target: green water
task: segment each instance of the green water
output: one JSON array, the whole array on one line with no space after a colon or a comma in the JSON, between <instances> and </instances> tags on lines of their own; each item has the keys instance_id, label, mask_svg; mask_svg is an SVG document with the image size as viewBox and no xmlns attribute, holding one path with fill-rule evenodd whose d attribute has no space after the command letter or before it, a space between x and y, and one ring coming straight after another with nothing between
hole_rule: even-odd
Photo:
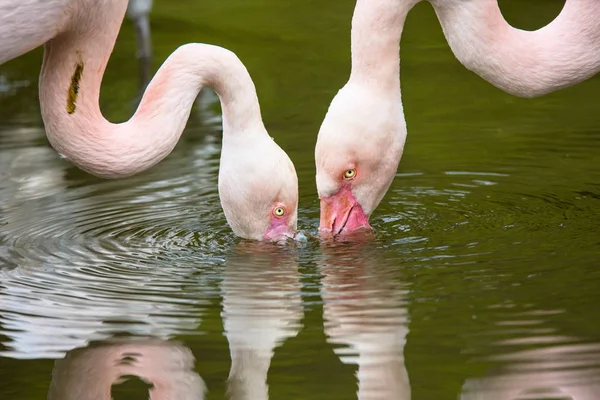
<instances>
[{"instance_id":1,"label":"green water","mask_svg":"<svg viewBox=\"0 0 600 400\"><path fill-rule=\"evenodd\" d=\"M175 152L152 170L123 181L105 181L89 176L57 157L44 138L37 97L37 76L41 62L41 48L0 67L0 73L14 88L0 92L0 397L14 400L56 398L95 399L120 374L147 377L158 391L171 387L181 391L177 398L203 398L192 389L204 381L207 399L264 399L266 386L271 399L353 399L360 385L362 398L401 399L518 399L526 390L558 387L577 400L600 399L599 257L600 253L600 77L538 99L520 99L501 92L461 66L452 56L430 5L422 3L410 12L402 41L402 90L409 135L396 180L371 220L378 236L364 243L325 244L315 240L282 247L242 242L232 235L221 212L216 188L220 141L219 105L197 106ZM299 228L313 236L319 223L313 152L318 129L329 103L349 74L349 32L353 1L207 1L157 2L151 15L155 69L180 44L196 41L221 45L235 51L248 68L256 84L266 128L296 164L300 185ZM138 83L133 30L126 20L104 78L101 102L106 117L115 122L129 118ZM563 1L505 0L500 3L506 18L518 28L535 29L555 18ZM147 384L132 380L112 388L114 399L147 399ZM561 398L537 391L538 399Z\"/></svg>"}]
</instances>

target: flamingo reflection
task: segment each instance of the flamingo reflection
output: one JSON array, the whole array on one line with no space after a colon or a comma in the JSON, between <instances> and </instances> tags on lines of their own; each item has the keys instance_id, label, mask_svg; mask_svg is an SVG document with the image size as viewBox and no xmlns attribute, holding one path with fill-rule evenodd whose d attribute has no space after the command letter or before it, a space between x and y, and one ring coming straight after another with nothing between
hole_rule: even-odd
<instances>
[{"instance_id":1,"label":"flamingo reflection","mask_svg":"<svg viewBox=\"0 0 600 400\"><path fill-rule=\"evenodd\" d=\"M404 298L406 291L401 284L395 282L390 272L398 269L389 264L378 249L370 248L365 244L336 246L323 247L323 256L319 263L320 270L324 277L322 281L322 294L324 305L325 332L330 343L345 346L337 348L336 353L344 364L357 364L358 391L356 396L360 400L407 400L411 398L411 392L408 374L405 366L404 351L408 329L408 316Z\"/></svg>"},{"instance_id":2,"label":"flamingo reflection","mask_svg":"<svg viewBox=\"0 0 600 400\"><path fill-rule=\"evenodd\" d=\"M136 376L150 385L149 400L204 400L206 389L203 379L194 371L194 357L188 348L176 342L153 339L113 339L99 345L76 349L68 352L65 358L55 362L48 400L111 400L111 385L123 382L125 376Z\"/></svg>"},{"instance_id":3,"label":"flamingo reflection","mask_svg":"<svg viewBox=\"0 0 600 400\"><path fill-rule=\"evenodd\" d=\"M225 333L229 344L232 363L228 380L228 392L232 400L265 400L269 398L267 382L267 375L275 349L287 339L296 336L300 330L303 314L297 258L295 254L277 246L263 243L245 243L236 248L227 256L223 281L221 287L223 298L223 310L222 315Z\"/></svg>"}]
</instances>

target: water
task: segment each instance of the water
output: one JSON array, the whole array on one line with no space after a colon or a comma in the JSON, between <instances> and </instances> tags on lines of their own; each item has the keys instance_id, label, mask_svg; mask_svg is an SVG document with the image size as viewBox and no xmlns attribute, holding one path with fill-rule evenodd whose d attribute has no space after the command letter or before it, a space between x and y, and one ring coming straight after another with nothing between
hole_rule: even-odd
<instances>
[{"instance_id":1,"label":"water","mask_svg":"<svg viewBox=\"0 0 600 400\"><path fill-rule=\"evenodd\" d=\"M519 99L500 92L460 66L448 48L431 8L423 3L410 13L402 43L402 86L409 136L397 178L371 222L378 235L358 243L325 243L314 238L318 222L313 153L317 130L331 98L348 77L350 2L199 2L157 3L152 18L156 68L179 44L201 40L233 49L246 64L256 83L267 128L295 162L300 184L299 224L308 241L284 246L244 242L232 236L218 204L217 177L221 135L218 106L196 107L178 148L156 168L124 181L106 181L91 177L58 158L47 143L41 125L36 90L41 54L39 49L0 68L0 397L15 399L101 399L112 389L114 399L146 399L150 382L154 395L188 399L251 398L333 399L391 399L596 399L600 398L600 326L598 322L600 233L600 147L599 77L539 99ZM134 33L125 23L102 86L102 108L108 118L118 122L130 116L137 86ZM507 19L521 28L533 29L550 21L560 11L561 1L501 1ZM120 376L139 377L128 381L117 385Z\"/></svg>"}]
</instances>

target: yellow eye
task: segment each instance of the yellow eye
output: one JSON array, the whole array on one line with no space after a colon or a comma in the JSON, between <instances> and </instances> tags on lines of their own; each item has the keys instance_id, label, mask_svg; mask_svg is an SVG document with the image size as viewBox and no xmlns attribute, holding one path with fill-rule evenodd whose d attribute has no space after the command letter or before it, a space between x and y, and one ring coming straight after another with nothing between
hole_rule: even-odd
<instances>
[{"instance_id":1,"label":"yellow eye","mask_svg":"<svg viewBox=\"0 0 600 400\"><path fill-rule=\"evenodd\" d=\"M285 213L285 209L282 207L277 207L273 210L273 214L278 217L280 217L284 215Z\"/></svg>"},{"instance_id":2,"label":"yellow eye","mask_svg":"<svg viewBox=\"0 0 600 400\"><path fill-rule=\"evenodd\" d=\"M355 169L349 169L344 172L344 178L347 179L351 179L355 177L356 173Z\"/></svg>"}]
</instances>

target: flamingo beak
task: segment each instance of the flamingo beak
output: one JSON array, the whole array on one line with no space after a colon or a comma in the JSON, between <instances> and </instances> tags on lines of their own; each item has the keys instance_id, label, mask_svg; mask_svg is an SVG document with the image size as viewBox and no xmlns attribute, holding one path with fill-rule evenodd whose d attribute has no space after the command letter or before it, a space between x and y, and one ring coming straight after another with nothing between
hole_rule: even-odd
<instances>
[{"instance_id":1,"label":"flamingo beak","mask_svg":"<svg viewBox=\"0 0 600 400\"><path fill-rule=\"evenodd\" d=\"M372 229L368 221L368 217L364 212L361 206L353 195L350 187L346 186L332 196L321 198L320 203L321 208L320 221L320 230L322 234L335 236L348 234L361 229Z\"/></svg>"},{"instance_id":2,"label":"flamingo beak","mask_svg":"<svg viewBox=\"0 0 600 400\"><path fill-rule=\"evenodd\" d=\"M295 229L288 224L287 218L278 218L273 216L271 222L262 240L275 242L284 241L290 238L295 238Z\"/></svg>"}]
</instances>

